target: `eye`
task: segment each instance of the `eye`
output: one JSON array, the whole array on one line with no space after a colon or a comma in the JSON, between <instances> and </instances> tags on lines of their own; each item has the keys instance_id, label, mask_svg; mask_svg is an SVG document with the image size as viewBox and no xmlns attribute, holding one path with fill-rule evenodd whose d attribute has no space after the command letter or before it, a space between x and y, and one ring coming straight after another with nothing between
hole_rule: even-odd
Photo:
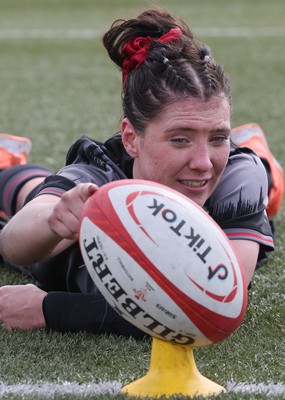
<instances>
[{"instance_id":1,"label":"eye","mask_svg":"<svg viewBox=\"0 0 285 400\"><path fill-rule=\"evenodd\" d=\"M218 144L226 142L229 140L229 135L217 135L213 137L210 140L210 142L216 143Z\"/></svg>"},{"instance_id":2,"label":"eye","mask_svg":"<svg viewBox=\"0 0 285 400\"><path fill-rule=\"evenodd\" d=\"M170 141L172 144L177 145L182 145L190 142L189 141L189 140L185 138L181 137L174 137L176 138L171 138Z\"/></svg>"}]
</instances>

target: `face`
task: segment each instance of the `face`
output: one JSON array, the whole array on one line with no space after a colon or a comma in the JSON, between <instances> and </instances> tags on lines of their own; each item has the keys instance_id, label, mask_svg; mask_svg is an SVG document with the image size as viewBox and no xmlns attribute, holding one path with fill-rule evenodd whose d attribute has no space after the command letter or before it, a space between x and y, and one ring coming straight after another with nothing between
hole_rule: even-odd
<instances>
[{"instance_id":1,"label":"face","mask_svg":"<svg viewBox=\"0 0 285 400\"><path fill-rule=\"evenodd\" d=\"M206 102L199 99L181 100L166 106L163 113L156 119L149 123L143 135L138 136L127 118L122 121L122 138L127 151L134 159L133 178L138 179L143 179L158 182L176 190L202 206L213 192L219 181L228 159L230 147L230 107L227 100L220 97L214 97Z\"/></svg>"}]
</instances>

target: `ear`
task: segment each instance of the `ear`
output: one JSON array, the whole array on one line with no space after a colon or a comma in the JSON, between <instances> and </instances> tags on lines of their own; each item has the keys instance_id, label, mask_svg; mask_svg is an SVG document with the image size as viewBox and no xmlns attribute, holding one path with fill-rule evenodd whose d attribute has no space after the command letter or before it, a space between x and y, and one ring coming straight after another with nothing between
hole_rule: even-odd
<instances>
[{"instance_id":1,"label":"ear","mask_svg":"<svg viewBox=\"0 0 285 400\"><path fill-rule=\"evenodd\" d=\"M135 130L128 118L124 118L121 123L122 142L127 152L131 157L136 158L138 154L137 147L137 142L138 138Z\"/></svg>"}]
</instances>

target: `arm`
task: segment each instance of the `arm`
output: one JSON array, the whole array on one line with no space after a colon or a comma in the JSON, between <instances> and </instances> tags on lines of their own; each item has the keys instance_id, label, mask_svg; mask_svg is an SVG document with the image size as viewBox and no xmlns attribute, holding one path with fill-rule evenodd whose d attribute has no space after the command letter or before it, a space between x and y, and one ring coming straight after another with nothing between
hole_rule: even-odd
<instances>
[{"instance_id":1,"label":"arm","mask_svg":"<svg viewBox=\"0 0 285 400\"><path fill-rule=\"evenodd\" d=\"M4 286L0 288L0 320L6 329L18 328L24 330L46 328L61 332L75 332L86 331L100 333L115 333L125 336L132 336L138 338L142 338L145 334L121 317L109 306L100 294L88 294L76 293L54 292L47 293L33 285L26 285ZM256 242L241 240L233 240L231 243L244 268L247 286L251 280L255 267L258 254L259 246Z\"/></svg>"},{"instance_id":2,"label":"arm","mask_svg":"<svg viewBox=\"0 0 285 400\"><path fill-rule=\"evenodd\" d=\"M9 330L15 328L26 330L46 328L64 333L67 332L81 332L85 331L95 333L114 333L121 336L131 336L137 339L141 339L145 337L145 333L137 328L132 324L124 319L108 305L101 294L92 293L88 294L78 293L54 292L47 293L38 288L33 284L26 285L4 286L0 288L0 320L4 328Z\"/></svg>"},{"instance_id":3,"label":"arm","mask_svg":"<svg viewBox=\"0 0 285 400\"><path fill-rule=\"evenodd\" d=\"M97 186L94 184L87 183L78 185L64 194L61 198L50 195L44 195L36 197L18 212L5 227L0 234L0 254L5 258L11 262L20 265L31 264L57 254L75 241L78 236L78 222L82 208L87 199L97 190Z\"/></svg>"},{"instance_id":4,"label":"arm","mask_svg":"<svg viewBox=\"0 0 285 400\"><path fill-rule=\"evenodd\" d=\"M258 243L253 241L247 240L231 240L231 244L237 256L240 261L242 268L243 268L247 286L249 285L252 279L255 269L260 247Z\"/></svg>"},{"instance_id":5,"label":"arm","mask_svg":"<svg viewBox=\"0 0 285 400\"><path fill-rule=\"evenodd\" d=\"M42 309L43 300L47 293L31 284L26 285L4 286L0 288L0 320L5 328L9 330L13 328L19 328L23 330L42 328L46 326L44 315Z\"/></svg>"},{"instance_id":6,"label":"arm","mask_svg":"<svg viewBox=\"0 0 285 400\"><path fill-rule=\"evenodd\" d=\"M226 167L220 182L208 202L207 207L211 216L219 225L228 237L240 260L244 270L247 283L251 281L259 254L259 249L263 252L273 251L274 247L273 238L271 227L265 211L267 201L268 185L266 172L260 159L248 149L245 153L240 150L233 151L230 157L230 161Z\"/></svg>"}]
</instances>

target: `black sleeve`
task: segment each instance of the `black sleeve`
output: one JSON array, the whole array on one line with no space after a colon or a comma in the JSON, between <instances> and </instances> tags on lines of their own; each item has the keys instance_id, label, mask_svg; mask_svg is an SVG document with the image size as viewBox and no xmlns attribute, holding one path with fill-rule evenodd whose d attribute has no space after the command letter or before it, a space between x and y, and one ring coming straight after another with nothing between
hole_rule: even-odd
<instances>
[{"instance_id":1,"label":"black sleeve","mask_svg":"<svg viewBox=\"0 0 285 400\"><path fill-rule=\"evenodd\" d=\"M230 240L249 240L256 241L264 251L272 251L274 247L272 230L266 212L266 208L268 201L268 181L266 171L260 159L253 152L243 153L240 149L231 155L229 162L217 187L207 203L207 208L211 216L223 230Z\"/></svg>"},{"instance_id":2,"label":"black sleeve","mask_svg":"<svg viewBox=\"0 0 285 400\"><path fill-rule=\"evenodd\" d=\"M141 339L147 335L124 319L108 305L108 304L101 296L99 297L95 294L72 293L64 292L49 292L44 299L43 308L47 329L58 331L63 333L70 332L79 332L83 331L101 334L105 333L110 334L110 333L127 337L131 336L137 339Z\"/></svg>"}]
</instances>

